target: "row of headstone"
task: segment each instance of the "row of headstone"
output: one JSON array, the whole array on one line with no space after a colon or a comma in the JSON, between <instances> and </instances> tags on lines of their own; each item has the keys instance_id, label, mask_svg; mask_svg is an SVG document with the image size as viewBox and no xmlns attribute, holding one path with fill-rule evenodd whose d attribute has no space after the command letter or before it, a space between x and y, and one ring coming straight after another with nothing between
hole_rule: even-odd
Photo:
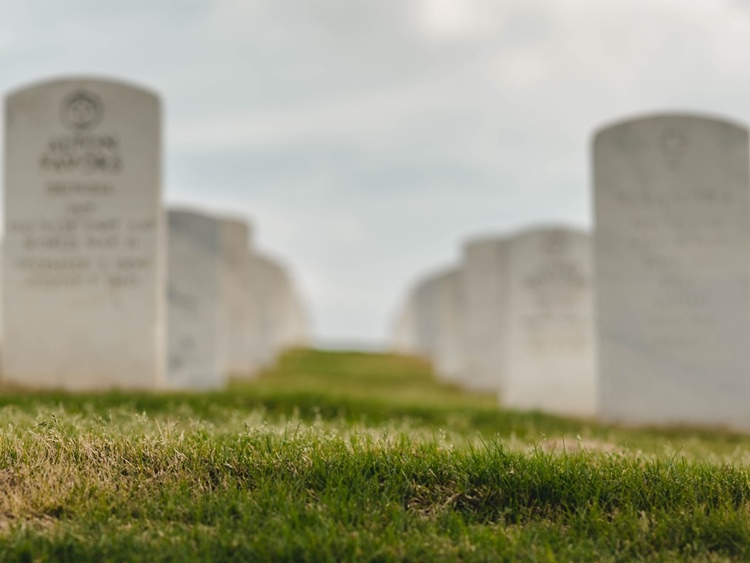
<instances>
[{"instance_id":1,"label":"row of headstone","mask_svg":"<svg viewBox=\"0 0 750 563\"><path fill-rule=\"evenodd\" d=\"M594 408L594 387L590 241L585 233L562 227L529 229L512 236L472 240L465 245L461 264L445 273L428 277L413 289L400 314L394 345L399 352L416 354L431 360L438 376L470 389L498 392L505 405L517 408L541 409L557 413L591 415Z\"/></svg>"},{"instance_id":2,"label":"row of headstone","mask_svg":"<svg viewBox=\"0 0 750 563\"><path fill-rule=\"evenodd\" d=\"M461 312L460 276L457 270L449 269L432 276L419 285L414 292L414 298L403 311L399 331L404 339L396 345L403 352L413 351L432 360L434 364L436 375L442 379L452 381L460 377L462 357L461 338Z\"/></svg>"},{"instance_id":3,"label":"row of headstone","mask_svg":"<svg viewBox=\"0 0 750 563\"><path fill-rule=\"evenodd\" d=\"M595 135L593 149L594 240L581 231L565 228L538 228L514 235L472 241L465 246L462 263L453 270L463 279L457 306L442 301L429 312L422 306L438 277L432 277L417 285L406 301L397 324L396 349L430 358L439 370L442 342L436 335L461 332L460 369L455 381L469 388L496 390L505 406L587 416L596 415L605 420L631 424L708 425L750 430L750 355L746 350L750 341L750 152L746 127L707 117L669 114L635 119L604 128ZM440 326L447 318L434 312L452 306L460 311L452 328Z\"/></svg>"},{"instance_id":4,"label":"row of headstone","mask_svg":"<svg viewBox=\"0 0 750 563\"><path fill-rule=\"evenodd\" d=\"M281 351L307 344L305 321L301 303L286 269L274 259L256 252L249 242L249 225L240 219L218 218L196 211L171 209L168 213L168 245L167 306L168 358L167 383L169 387L195 389L221 387L229 376L246 377L272 365Z\"/></svg>"},{"instance_id":5,"label":"row of headstone","mask_svg":"<svg viewBox=\"0 0 750 563\"><path fill-rule=\"evenodd\" d=\"M185 210L165 210L162 200L161 171L161 107L157 95L124 83L91 79L62 79L27 87L6 97L5 174L5 233L2 264L2 381L33 388L96 389L125 388L205 388L221 386L228 376L247 376L268 365L281 349L306 343L306 326L298 295L283 267L251 248L247 222Z\"/></svg>"}]
</instances>

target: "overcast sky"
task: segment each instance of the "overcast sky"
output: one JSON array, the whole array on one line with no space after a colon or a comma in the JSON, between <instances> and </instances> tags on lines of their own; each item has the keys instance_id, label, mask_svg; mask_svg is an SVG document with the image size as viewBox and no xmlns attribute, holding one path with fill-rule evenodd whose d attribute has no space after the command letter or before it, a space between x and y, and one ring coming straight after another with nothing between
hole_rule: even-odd
<instances>
[{"instance_id":1,"label":"overcast sky","mask_svg":"<svg viewBox=\"0 0 750 563\"><path fill-rule=\"evenodd\" d=\"M476 234L499 233L542 221L590 226L589 145L592 130L604 123L644 111L697 110L750 122L750 2L729 0L0 0L0 91L5 92L32 81L67 74L102 74L138 82L161 93L165 108L165 193L168 201L198 203L210 209L245 213L253 222L257 246L288 263L307 302L318 341L384 342L399 301L417 276L460 258L461 241Z\"/></svg>"}]
</instances>

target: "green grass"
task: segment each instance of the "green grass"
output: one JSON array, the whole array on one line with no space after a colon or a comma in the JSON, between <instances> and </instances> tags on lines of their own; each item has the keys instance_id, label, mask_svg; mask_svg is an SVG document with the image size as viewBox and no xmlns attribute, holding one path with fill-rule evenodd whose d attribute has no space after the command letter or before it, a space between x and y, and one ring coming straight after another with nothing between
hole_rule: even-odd
<instances>
[{"instance_id":1,"label":"green grass","mask_svg":"<svg viewBox=\"0 0 750 563\"><path fill-rule=\"evenodd\" d=\"M0 390L0 561L64 560L211 561L256 560L311 561L470 561L525 560L531 561L750 560L750 438L736 434L685 429L623 429L585 421L497 409L494 396L463 393L433 381L427 366L413 359L377 355L299 351L286 355L276 368L254 382L234 382L227 391L203 394L66 394Z\"/></svg>"}]
</instances>

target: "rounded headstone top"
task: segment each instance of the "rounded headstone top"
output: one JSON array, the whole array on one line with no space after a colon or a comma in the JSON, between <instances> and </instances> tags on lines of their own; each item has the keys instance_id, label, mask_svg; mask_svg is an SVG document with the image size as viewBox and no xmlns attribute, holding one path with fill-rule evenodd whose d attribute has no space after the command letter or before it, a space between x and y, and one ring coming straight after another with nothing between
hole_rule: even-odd
<instances>
[{"instance_id":1,"label":"rounded headstone top","mask_svg":"<svg viewBox=\"0 0 750 563\"><path fill-rule=\"evenodd\" d=\"M525 230L510 239L511 252L519 252L523 254L530 252L539 259L557 259L577 253L580 248L590 245L591 235L582 229L567 227L554 227L550 226Z\"/></svg>"},{"instance_id":2,"label":"rounded headstone top","mask_svg":"<svg viewBox=\"0 0 750 563\"><path fill-rule=\"evenodd\" d=\"M616 137L630 129L640 129L652 127L688 127L717 126L736 131L737 135L747 136L747 128L744 124L722 117L696 113L676 113L665 112L642 115L626 118L603 125L594 132L593 139L593 145L595 146L611 137Z\"/></svg>"},{"instance_id":3,"label":"rounded headstone top","mask_svg":"<svg viewBox=\"0 0 750 563\"><path fill-rule=\"evenodd\" d=\"M118 79L89 76L71 76L69 77L61 77L33 82L15 89L8 93L6 97L9 103L16 99L38 91L45 91L51 89L63 88L71 91L67 100L73 108L88 109L97 104L96 94L91 95L91 92L103 87L108 88L115 87L123 91L129 91L153 98L159 104L160 96L154 91L138 84ZM86 114L82 110L80 114Z\"/></svg>"},{"instance_id":4,"label":"rounded headstone top","mask_svg":"<svg viewBox=\"0 0 750 563\"><path fill-rule=\"evenodd\" d=\"M245 218L222 216L219 219L223 228L230 238L243 239L247 241L248 245L252 245L253 239L253 230L250 223Z\"/></svg>"},{"instance_id":5,"label":"rounded headstone top","mask_svg":"<svg viewBox=\"0 0 750 563\"><path fill-rule=\"evenodd\" d=\"M126 82L90 77L64 77L30 84L13 91L5 97L8 128L16 126L25 131L37 131L44 129L49 134L81 136L113 134L113 126L121 136L142 137L145 131L159 131L161 120L161 102L159 96L147 89Z\"/></svg>"},{"instance_id":6,"label":"rounded headstone top","mask_svg":"<svg viewBox=\"0 0 750 563\"><path fill-rule=\"evenodd\" d=\"M284 273L286 272L286 268L282 262L274 257L268 255L264 253L258 253L254 256L256 261L257 261L270 270Z\"/></svg>"},{"instance_id":7,"label":"rounded headstone top","mask_svg":"<svg viewBox=\"0 0 750 563\"><path fill-rule=\"evenodd\" d=\"M568 239L577 238L586 238L590 237L590 233L583 228L566 225L540 225L538 226L528 227L513 234L508 240L513 242L521 240L536 238L543 238L551 240L564 238Z\"/></svg>"},{"instance_id":8,"label":"rounded headstone top","mask_svg":"<svg viewBox=\"0 0 750 563\"><path fill-rule=\"evenodd\" d=\"M216 216L211 213L197 208L187 207L183 207L169 207L167 211L170 216L192 218L192 217L204 219L205 218L216 221L220 220Z\"/></svg>"},{"instance_id":9,"label":"rounded headstone top","mask_svg":"<svg viewBox=\"0 0 750 563\"><path fill-rule=\"evenodd\" d=\"M450 269L439 274L436 279L440 282L444 282L455 279L461 274L461 268L455 267Z\"/></svg>"},{"instance_id":10,"label":"rounded headstone top","mask_svg":"<svg viewBox=\"0 0 750 563\"><path fill-rule=\"evenodd\" d=\"M426 287L431 286L452 275L458 272L460 269L456 266L447 266L437 270L433 271L421 277L414 286L414 292L418 291Z\"/></svg>"},{"instance_id":11,"label":"rounded headstone top","mask_svg":"<svg viewBox=\"0 0 750 563\"><path fill-rule=\"evenodd\" d=\"M182 209L169 209L167 214L170 230L178 230L195 231L213 233L218 231L220 223L216 218L208 214L194 210Z\"/></svg>"}]
</instances>

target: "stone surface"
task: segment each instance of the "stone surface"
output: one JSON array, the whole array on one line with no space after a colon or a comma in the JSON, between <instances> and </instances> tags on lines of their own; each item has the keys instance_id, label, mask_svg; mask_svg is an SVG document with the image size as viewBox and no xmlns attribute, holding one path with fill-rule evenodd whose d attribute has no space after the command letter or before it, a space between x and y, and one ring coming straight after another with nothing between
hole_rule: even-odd
<instances>
[{"instance_id":1,"label":"stone surface","mask_svg":"<svg viewBox=\"0 0 750 563\"><path fill-rule=\"evenodd\" d=\"M412 292L412 297L414 312L415 346L414 350L415 354L430 361L434 359L439 342L438 319L438 282L435 276L428 276L417 283Z\"/></svg>"},{"instance_id":2,"label":"stone surface","mask_svg":"<svg viewBox=\"0 0 750 563\"><path fill-rule=\"evenodd\" d=\"M553 413L577 415L593 415L595 411L595 359L591 245L590 237L582 232L566 228L549 227L529 230L508 239L508 266L509 270L506 360L501 396L504 406L522 409L537 409Z\"/></svg>"},{"instance_id":3,"label":"stone surface","mask_svg":"<svg viewBox=\"0 0 750 563\"><path fill-rule=\"evenodd\" d=\"M260 367L260 354L258 346L257 321L257 270L250 246L250 228L244 220L224 218L221 222L222 274L221 286L222 302L220 318L221 332L221 343L220 352L223 374L233 377L251 377Z\"/></svg>"},{"instance_id":4,"label":"stone surface","mask_svg":"<svg viewBox=\"0 0 750 563\"><path fill-rule=\"evenodd\" d=\"M491 237L468 242L464 248L462 268L463 297L464 301L463 336L465 381L468 387L479 390L497 391L501 388L506 336L508 274L507 255L507 243L502 237Z\"/></svg>"},{"instance_id":5,"label":"stone surface","mask_svg":"<svg viewBox=\"0 0 750 563\"><path fill-rule=\"evenodd\" d=\"M221 225L217 219L198 212L187 210L170 210L168 214L168 331L168 361L167 384L170 388L201 389L221 387L225 381L220 358L221 269L222 265L221 246Z\"/></svg>"},{"instance_id":6,"label":"stone surface","mask_svg":"<svg viewBox=\"0 0 750 563\"><path fill-rule=\"evenodd\" d=\"M399 310L394 322L392 340L392 348L395 353L405 355L417 354L417 348L416 322L413 298L411 294L404 302Z\"/></svg>"},{"instance_id":7,"label":"stone surface","mask_svg":"<svg viewBox=\"0 0 750 563\"><path fill-rule=\"evenodd\" d=\"M3 320L4 330L3 378L23 386L76 389L155 388L163 382L165 358L164 224L161 203L161 161L160 102L154 94L123 83L89 79L49 81L14 92L6 99L4 293Z\"/></svg>"},{"instance_id":8,"label":"stone surface","mask_svg":"<svg viewBox=\"0 0 750 563\"><path fill-rule=\"evenodd\" d=\"M268 366L273 364L279 354L287 344L287 334L290 311L289 290L288 281L283 267L277 262L269 257L262 255L256 256L258 272L258 312L257 317L258 343L261 365Z\"/></svg>"},{"instance_id":9,"label":"stone surface","mask_svg":"<svg viewBox=\"0 0 750 563\"><path fill-rule=\"evenodd\" d=\"M416 354L432 361L436 375L441 379L455 381L461 379L462 358L461 315L461 279L459 270L454 268L440 272L422 281L414 290L414 306L416 341Z\"/></svg>"},{"instance_id":10,"label":"stone surface","mask_svg":"<svg viewBox=\"0 0 750 563\"><path fill-rule=\"evenodd\" d=\"M269 366L276 362L281 353L290 349L309 345L307 334L307 327L301 300L287 267L277 260L262 254L254 255L257 279L257 312L256 317L257 345L261 366Z\"/></svg>"},{"instance_id":11,"label":"stone surface","mask_svg":"<svg viewBox=\"0 0 750 563\"><path fill-rule=\"evenodd\" d=\"M281 348L286 349L310 346L308 322L302 297L294 281L291 271L283 267L280 283L281 287L281 303L280 324L281 330L279 338Z\"/></svg>"},{"instance_id":12,"label":"stone surface","mask_svg":"<svg viewBox=\"0 0 750 563\"><path fill-rule=\"evenodd\" d=\"M438 285L438 306L439 342L434 360L436 374L444 379L456 382L463 382L464 378L463 347L462 324L463 316L462 274L459 268L455 268L439 276L437 281Z\"/></svg>"},{"instance_id":13,"label":"stone surface","mask_svg":"<svg viewBox=\"0 0 750 563\"><path fill-rule=\"evenodd\" d=\"M750 430L750 410L746 404L750 393L750 356L747 352L750 318L750 193L747 129L730 123L695 116L662 115L621 123L598 132L593 149L594 161L598 324L600 353L601 413L605 419L633 423L726 425Z\"/></svg>"},{"instance_id":14,"label":"stone surface","mask_svg":"<svg viewBox=\"0 0 750 563\"><path fill-rule=\"evenodd\" d=\"M307 311L305 305L302 295L291 277L289 279L289 323L285 333L284 341L287 348L302 348L311 346L310 328Z\"/></svg>"}]
</instances>

